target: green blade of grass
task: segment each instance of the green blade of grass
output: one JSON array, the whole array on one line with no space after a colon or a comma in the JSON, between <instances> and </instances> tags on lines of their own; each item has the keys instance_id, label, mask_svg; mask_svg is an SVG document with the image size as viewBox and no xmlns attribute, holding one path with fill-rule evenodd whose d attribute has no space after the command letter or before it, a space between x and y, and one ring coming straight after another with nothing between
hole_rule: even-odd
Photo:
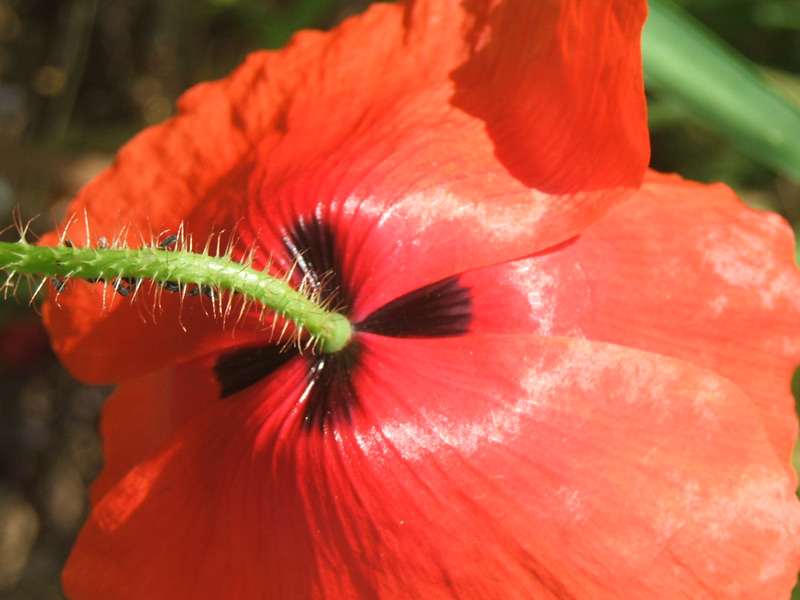
<instances>
[{"instance_id":1,"label":"green blade of grass","mask_svg":"<svg viewBox=\"0 0 800 600\"><path fill-rule=\"evenodd\" d=\"M658 0L649 0L650 11L643 35L643 53L646 84L654 91L672 96L680 101L700 120L752 158L800 183L800 110L775 92L752 64L673 4Z\"/></svg>"}]
</instances>

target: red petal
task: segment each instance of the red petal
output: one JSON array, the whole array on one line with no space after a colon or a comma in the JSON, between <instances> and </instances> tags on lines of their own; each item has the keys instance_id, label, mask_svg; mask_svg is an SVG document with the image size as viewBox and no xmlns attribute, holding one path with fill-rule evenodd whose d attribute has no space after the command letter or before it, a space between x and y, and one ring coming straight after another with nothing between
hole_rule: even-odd
<instances>
[{"instance_id":1,"label":"red petal","mask_svg":"<svg viewBox=\"0 0 800 600\"><path fill-rule=\"evenodd\" d=\"M512 336L485 336L423 341L364 336L365 352L354 380L364 409L329 432L303 431L297 411L304 370L291 363L269 383L215 404L180 428L166 447L131 472L96 505L69 562L64 579L68 595L83 598L283 598L462 597L759 599L788 597L800 560L800 507L794 495L795 482L775 456L750 402L732 383L683 362L624 348L575 340Z\"/></svg>"},{"instance_id":2,"label":"red petal","mask_svg":"<svg viewBox=\"0 0 800 600\"><path fill-rule=\"evenodd\" d=\"M628 1L586 3L575 0L540 2L517 1L472 3L476 20L472 33L475 44L471 58L454 72L457 90L453 104L485 120L498 157L518 178L534 187L557 194L569 189L575 192L608 188L615 181L629 185L649 155L648 135L644 123L645 106L642 100L641 58L638 34L646 13L646 5Z\"/></svg>"},{"instance_id":3,"label":"red petal","mask_svg":"<svg viewBox=\"0 0 800 600\"><path fill-rule=\"evenodd\" d=\"M365 312L409 290L458 271L520 255L574 235L619 202L640 183L648 155L638 47L645 2L628 0L577 8L569 1L554 6L520 1L460 3L430 0L403 6L376 6L329 34L307 32L297 35L284 51L253 54L228 80L194 87L180 102L180 116L135 138L119 155L117 165L85 189L69 210L78 217L67 233L77 245L85 244L84 216L93 237L124 238L134 246L184 222L196 245L203 245L212 230L229 229L244 218L245 242L258 242L266 255L282 247L269 231L292 223L298 216L320 211L341 223L347 240L346 265L359 289ZM119 379L157 368L164 355L149 350L164 346L177 361L194 355L210 332L193 322L186 333L176 332L177 308L170 305L158 324L140 321L141 308L118 303L102 315L97 298L67 296L46 311L56 349L79 377L95 380ZM122 352L116 341L120 331L138 332Z\"/></svg>"},{"instance_id":4,"label":"red petal","mask_svg":"<svg viewBox=\"0 0 800 600\"><path fill-rule=\"evenodd\" d=\"M94 505L131 470L165 445L180 427L220 402L219 386L213 374L213 360L207 357L188 364L179 364L127 381L119 386L104 406L101 422L101 434L103 441L104 468L92 486L91 499Z\"/></svg>"},{"instance_id":5,"label":"red petal","mask_svg":"<svg viewBox=\"0 0 800 600\"><path fill-rule=\"evenodd\" d=\"M791 229L776 215L748 209L724 185L707 186L653 173L637 196L568 244L535 257L465 275L461 282L473 288L476 300L475 332L524 332L581 337L624 345L679 358L712 370L737 383L756 403L763 415L768 433L780 456L788 458L798 429L789 382L800 359L800 275L794 263L794 239Z\"/></svg>"}]
</instances>

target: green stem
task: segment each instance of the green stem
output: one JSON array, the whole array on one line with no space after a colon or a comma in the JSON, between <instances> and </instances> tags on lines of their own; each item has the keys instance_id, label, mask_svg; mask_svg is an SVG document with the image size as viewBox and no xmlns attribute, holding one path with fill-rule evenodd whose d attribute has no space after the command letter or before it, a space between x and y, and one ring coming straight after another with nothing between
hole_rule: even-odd
<instances>
[{"instance_id":1,"label":"green stem","mask_svg":"<svg viewBox=\"0 0 800 600\"><path fill-rule=\"evenodd\" d=\"M147 279L157 282L175 282L181 285L193 284L210 287L215 290L239 293L262 304L301 327L317 340L322 351L328 353L336 352L346 346L352 334L351 324L343 315L329 311L294 289L282 280L234 261L228 257L215 257L178 250L168 250L151 248L133 249L108 249L36 246L21 241L16 243L0 242L0 269L16 275L34 275L57 278L61 277L108 281L126 278Z\"/></svg>"}]
</instances>

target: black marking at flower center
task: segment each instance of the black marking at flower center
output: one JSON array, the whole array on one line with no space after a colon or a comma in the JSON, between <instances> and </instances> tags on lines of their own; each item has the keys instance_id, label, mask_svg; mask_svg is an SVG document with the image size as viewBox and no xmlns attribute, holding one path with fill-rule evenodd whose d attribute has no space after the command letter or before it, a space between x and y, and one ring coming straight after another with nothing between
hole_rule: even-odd
<instances>
[{"instance_id":1,"label":"black marking at flower center","mask_svg":"<svg viewBox=\"0 0 800 600\"><path fill-rule=\"evenodd\" d=\"M361 322L354 325L356 331L373 333L390 337L453 337L463 335L468 332L472 317L473 302L469 289L460 284L458 276L453 276L417 289L404 295L376 310Z\"/></svg>"},{"instance_id":2,"label":"black marking at flower center","mask_svg":"<svg viewBox=\"0 0 800 600\"><path fill-rule=\"evenodd\" d=\"M337 353L302 355L298 347L287 347L281 343L255 347L245 347L226 352L217 359L214 370L223 398L244 390L275 373L280 367L296 357L305 361L307 366L300 402L304 429L325 432L338 422L350 422L361 403L354 382L354 374L359 369L362 353L358 335L367 333L389 337L414 338L451 337L468 333L473 316L473 303L470 290L461 284L458 276L453 276L412 291L388 303L353 325L354 337L348 346ZM302 279L294 284L303 283L320 302L346 314L352 297L336 245L336 237L330 226L315 216L299 219L283 236L283 243Z\"/></svg>"},{"instance_id":3,"label":"black marking at flower center","mask_svg":"<svg viewBox=\"0 0 800 600\"><path fill-rule=\"evenodd\" d=\"M286 349L280 345L266 345L268 346L243 347L223 353L217 360L214 366L214 372L221 388L220 395L224 398L243 390L260 381L273 373L286 363L297 355L296 349L292 348Z\"/></svg>"},{"instance_id":4,"label":"black marking at flower center","mask_svg":"<svg viewBox=\"0 0 800 600\"><path fill-rule=\"evenodd\" d=\"M349 298L342 277L342 271L335 246L335 238L330 227L323 223L316 215L310 218L300 218L284 235L282 240L286 249L306 284L321 302L337 311L346 309L349 304Z\"/></svg>"},{"instance_id":5,"label":"black marking at flower center","mask_svg":"<svg viewBox=\"0 0 800 600\"><path fill-rule=\"evenodd\" d=\"M342 421L350 422L353 410L358 408L359 402L353 379L353 372L357 368L360 354L357 339L337 353L317 355L307 358L309 366L305 379L306 385L300 400L303 405L303 424L306 429L326 430L330 424Z\"/></svg>"}]
</instances>

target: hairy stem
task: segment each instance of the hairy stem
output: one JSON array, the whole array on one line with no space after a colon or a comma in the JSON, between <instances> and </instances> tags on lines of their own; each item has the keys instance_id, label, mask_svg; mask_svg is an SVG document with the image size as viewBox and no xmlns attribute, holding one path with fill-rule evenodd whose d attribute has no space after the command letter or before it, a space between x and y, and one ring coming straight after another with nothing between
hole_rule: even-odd
<instances>
[{"instance_id":1,"label":"hairy stem","mask_svg":"<svg viewBox=\"0 0 800 600\"><path fill-rule=\"evenodd\" d=\"M284 281L225 257L213 257L181 250L170 250L151 248L138 249L53 247L37 246L21 241L16 243L0 242L0 269L15 275L37 275L45 277L110 281L128 278L147 279L157 282L175 282L181 285L194 284L222 291L238 293L265 306L304 329L318 341L321 351L331 353L340 350L349 342L352 332L350 323L343 315L329 311L290 286Z\"/></svg>"}]
</instances>

